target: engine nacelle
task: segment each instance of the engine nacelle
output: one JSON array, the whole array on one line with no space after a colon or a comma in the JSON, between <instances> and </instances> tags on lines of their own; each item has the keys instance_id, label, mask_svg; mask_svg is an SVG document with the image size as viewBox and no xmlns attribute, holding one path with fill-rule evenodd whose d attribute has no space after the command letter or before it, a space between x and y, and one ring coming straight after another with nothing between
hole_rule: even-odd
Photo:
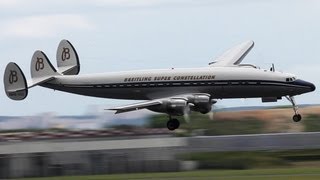
<instances>
[{"instance_id":1,"label":"engine nacelle","mask_svg":"<svg viewBox=\"0 0 320 180\"><path fill-rule=\"evenodd\" d=\"M150 110L156 112L166 113L170 115L181 116L185 114L190 112L190 107L186 99L180 99L176 98L178 99L171 99L163 101L161 105L148 108Z\"/></svg>"},{"instance_id":2,"label":"engine nacelle","mask_svg":"<svg viewBox=\"0 0 320 180\"><path fill-rule=\"evenodd\" d=\"M197 94L188 97L188 102L193 104L193 106L190 106L192 111L196 111L205 114L211 111L213 102L211 100L210 96L208 95L199 94L198 96Z\"/></svg>"}]
</instances>

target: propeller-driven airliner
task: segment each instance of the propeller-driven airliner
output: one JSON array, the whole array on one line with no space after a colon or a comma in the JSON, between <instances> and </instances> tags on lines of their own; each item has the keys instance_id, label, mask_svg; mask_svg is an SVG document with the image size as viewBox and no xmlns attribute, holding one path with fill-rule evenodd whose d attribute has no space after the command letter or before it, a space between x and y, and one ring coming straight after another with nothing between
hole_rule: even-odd
<instances>
[{"instance_id":1,"label":"propeller-driven airliner","mask_svg":"<svg viewBox=\"0 0 320 180\"><path fill-rule=\"evenodd\" d=\"M27 81L23 72L16 63L10 62L6 67L4 75L4 83L5 91L8 97L13 100L22 100L27 97L29 89L35 86L40 86L52 89L81 95L105 98L136 100L144 100L144 101L124 106L116 107L108 110L115 110L115 113L122 113L142 109L147 109L156 112L164 113L168 114L167 129L172 130L179 128L180 122L173 116L183 116L188 114L192 111L200 112L204 114L210 112L217 100L231 98L261 98L262 102L275 102L283 97L287 98L292 105L294 113L293 118L295 122L301 121L301 116L298 112L298 107L295 102L294 96L314 91L316 86L309 82L299 79L293 74L276 71L273 65L269 70L263 69L251 64L241 64L242 60L254 46L254 41L246 41L230 49L217 58L206 67L192 68L178 68L143 70L134 71L112 72L97 74L87 74L79 75L80 68L79 57L73 45L67 40L62 40L59 45L56 53L57 69L53 66L44 52L37 50L32 57L30 69L31 73L31 79Z\"/></svg>"}]
</instances>

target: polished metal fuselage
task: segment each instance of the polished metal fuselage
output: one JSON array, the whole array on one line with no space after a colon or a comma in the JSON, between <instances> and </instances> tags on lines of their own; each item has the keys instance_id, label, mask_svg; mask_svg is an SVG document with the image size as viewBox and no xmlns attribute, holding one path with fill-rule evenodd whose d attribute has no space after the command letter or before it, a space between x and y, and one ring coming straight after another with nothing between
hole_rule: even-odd
<instances>
[{"instance_id":1,"label":"polished metal fuselage","mask_svg":"<svg viewBox=\"0 0 320 180\"><path fill-rule=\"evenodd\" d=\"M212 99L237 98L249 98L272 97L293 96L312 91L316 88L312 83L297 79L291 74L247 67L205 67L201 68L167 69L132 71L109 73L82 75L58 76L53 80L42 85L42 86L61 91L82 95L105 98L140 100L146 100L170 97L183 94L202 93L210 94ZM288 78L294 78L289 81Z\"/></svg>"}]
</instances>

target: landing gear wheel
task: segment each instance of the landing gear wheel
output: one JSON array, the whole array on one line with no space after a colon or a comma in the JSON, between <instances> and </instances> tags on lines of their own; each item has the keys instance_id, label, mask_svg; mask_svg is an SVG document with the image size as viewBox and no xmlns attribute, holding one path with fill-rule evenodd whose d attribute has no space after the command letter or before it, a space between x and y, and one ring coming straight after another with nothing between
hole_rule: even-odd
<instances>
[{"instance_id":1,"label":"landing gear wheel","mask_svg":"<svg viewBox=\"0 0 320 180\"><path fill-rule=\"evenodd\" d=\"M180 122L176 119L170 119L167 123L167 128L172 131L172 130L176 130L175 129L179 128L180 124Z\"/></svg>"},{"instance_id":2,"label":"landing gear wheel","mask_svg":"<svg viewBox=\"0 0 320 180\"><path fill-rule=\"evenodd\" d=\"M293 121L296 122L302 121L301 120L302 118L300 114L295 114L293 117Z\"/></svg>"},{"instance_id":3,"label":"landing gear wheel","mask_svg":"<svg viewBox=\"0 0 320 180\"><path fill-rule=\"evenodd\" d=\"M178 129L180 125L180 124L179 120L175 119L172 119L172 120L174 123L175 129Z\"/></svg>"},{"instance_id":4,"label":"landing gear wheel","mask_svg":"<svg viewBox=\"0 0 320 180\"><path fill-rule=\"evenodd\" d=\"M295 114L292 119L293 119L294 122L298 122L301 121L302 117L301 116L298 112L298 107L295 102L295 100L293 96L284 96L292 103L293 109Z\"/></svg>"}]
</instances>

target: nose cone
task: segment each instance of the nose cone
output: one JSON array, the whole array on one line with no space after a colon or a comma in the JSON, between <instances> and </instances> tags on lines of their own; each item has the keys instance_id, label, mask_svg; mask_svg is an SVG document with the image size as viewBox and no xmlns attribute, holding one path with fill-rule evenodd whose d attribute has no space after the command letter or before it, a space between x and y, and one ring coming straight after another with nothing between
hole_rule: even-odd
<instances>
[{"instance_id":1,"label":"nose cone","mask_svg":"<svg viewBox=\"0 0 320 180\"><path fill-rule=\"evenodd\" d=\"M315 91L316 87L313 83L312 84L311 82L309 87L311 88L311 91Z\"/></svg>"},{"instance_id":2,"label":"nose cone","mask_svg":"<svg viewBox=\"0 0 320 180\"><path fill-rule=\"evenodd\" d=\"M305 87L306 89L307 87L309 91L307 92L311 92L315 90L316 88L314 84L303 80L297 79L298 80L294 81L294 84Z\"/></svg>"}]
</instances>

